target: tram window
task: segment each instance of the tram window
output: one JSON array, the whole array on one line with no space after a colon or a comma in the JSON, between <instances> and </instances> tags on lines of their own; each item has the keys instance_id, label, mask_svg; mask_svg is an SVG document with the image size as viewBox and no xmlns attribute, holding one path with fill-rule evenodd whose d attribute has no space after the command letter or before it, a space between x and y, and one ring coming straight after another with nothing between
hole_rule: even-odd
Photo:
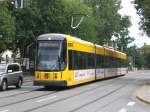
<instances>
[{"instance_id":1,"label":"tram window","mask_svg":"<svg viewBox=\"0 0 150 112\"><path fill-rule=\"evenodd\" d=\"M95 64L94 66L94 55L92 54L88 54L88 68L91 69L89 68L94 68Z\"/></svg>"},{"instance_id":2,"label":"tram window","mask_svg":"<svg viewBox=\"0 0 150 112\"><path fill-rule=\"evenodd\" d=\"M102 61L101 66L103 68L105 68L105 57L103 56L101 56L101 63Z\"/></svg>"},{"instance_id":3,"label":"tram window","mask_svg":"<svg viewBox=\"0 0 150 112\"><path fill-rule=\"evenodd\" d=\"M104 67L107 68L112 68L114 63L113 62L113 58L108 56L105 56L104 59Z\"/></svg>"},{"instance_id":4,"label":"tram window","mask_svg":"<svg viewBox=\"0 0 150 112\"><path fill-rule=\"evenodd\" d=\"M127 65L127 61L125 60L121 60L121 67L126 67Z\"/></svg>"},{"instance_id":5,"label":"tram window","mask_svg":"<svg viewBox=\"0 0 150 112\"><path fill-rule=\"evenodd\" d=\"M96 57L96 67L98 68L102 68L103 64L103 56L99 55L98 55Z\"/></svg>"},{"instance_id":6,"label":"tram window","mask_svg":"<svg viewBox=\"0 0 150 112\"><path fill-rule=\"evenodd\" d=\"M96 59L96 67L99 68L99 56L97 54Z\"/></svg>"},{"instance_id":7,"label":"tram window","mask_svg":"<svg viewBox=\"0 0 150 112\"><path fill-rule=\"evenodd\" d=\"M69 69L73 70L84 69L90 69L95 67L94 61L95 62L94 58L94 54L87 53L83 52L73 51L69 51Z\"/></svg>"},{"instance_id":8,"label":"tram window","mask_svg":"<svg viewBox=\"0 0 150 112\"><path fill-rule=\"evenodd\" d=\"M82 69L83 67L83 61L82 54L79 52L77 52L78 56L78 64L77 69Z\"/></svg>"},{"instance_id":9,"label":"tram window","mask_svg":"<svg viewBox=\"0 0 150 112\"><path fill-rule=\"evenodd\" d=\"M117 59L117 68L120 68L120 59Z\"/></svg>"},{"instance_id":10,"label":"tram window","mask_svg":"<svg viewBox=\"0 0 150 112\"><path fill-rule=\"evenodd\" d=\"M107 56L105 57L104 58L105 61L104 66L106 68L108 68L108 64L109 66L108 61L109 61Z\"/></svg>"},{"instance_id":11,"label":"tram window","mask_svg":"<svg viewBox=\"0 0 150 112\"><path fill-rule=\"evenodd\" d=\"M61 54L60 59L61 70L64 70L66 66L66 53L67 55L66 51L67 47L66 44L67 46L66 41L63 41L62 46Z\"/></svg>"},{"instance_id":12,"label":"tram window","mask_svg":"<svg viewBox=\"0 0 150 112\"><path fill-rule=\"evenodd\" d=\"M93 63L94 58L93 60L94 57L92 57L92 54L80 52L78 52L79 56L79 61L78 59L79 63L78 69L88 69L92 68L94 64Z\"/></svg>"},{"instance_id":13,"label":"tram window","mask_svg":"<svg viewBox=\"0 0 150 112\"><path fill-rule=\"evenodd\" d=\"M72 59L73 63L73 68L71 69L78 69L79 65L79 54L77 52L73 51L73 61Z\"/></svg>"},{"instance_id":14,"label":"tram window","mask_svg":"<svg viewBox=\"0 0 150 112\"><path fill-rule=\"evenodd\" d=\"M113 57L111 57L112 67L113 68L115 68L116 67L115 58Z\"/></svg>"},{"instance_id":15,"label":"tram window","mask_svg":"<svg viewBox=\"0 0 150 112\"><path fill-rule=\"evenodd\" d=\"M73 69L73 51L69 51L69 69Z\"/></svg>"},{"instance_id":16,"label":"tram window","mask_svg":"<svg viewBox=\"0 0 150 112\"><path fill-rule=\"evenodd\" d=\"M114 58L115 69L116 68L118 68L119 67L119 63L117 58Z\"/></svg>"},{"instance_id":17,"label":"tram window","mask_svg":"<svg viewBox=\"0 0 150 112\"><path fill-rule=\"evenodd\" d=\"M113 57L112 56L113 68L116 68L116 61L115 63L116 59Z\"/></svg>"},{"instance_id":18,"label":"tram window","mask_svg":"<svg viewBox=\"0 0 150 112\"><path fill-rule=\"evenodd\" d=\"M87 59L86 56L87 58L87 53L82 53L81 56L82 60L82 64L80 65L82 65L82 69L87 69L87 65L86 67L87 63Z\"/></svg>"}]
</instances>

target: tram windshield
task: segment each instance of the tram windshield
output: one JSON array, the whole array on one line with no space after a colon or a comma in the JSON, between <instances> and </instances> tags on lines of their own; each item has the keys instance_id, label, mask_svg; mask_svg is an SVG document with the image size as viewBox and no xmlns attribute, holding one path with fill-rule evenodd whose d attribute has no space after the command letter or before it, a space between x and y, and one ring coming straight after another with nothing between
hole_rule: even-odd
<instances>
[{"instance_id":1,"label":"tram windshield","mask_svg":"<svg viewBox=\"0 0 150 112\"><path fill-rule=\"evenodd\" d=\"M66 41L60 41L56 40L58 41L50 40L52 41L38 41L38 45L37 60L36 69L39 71L55 71L64 70L66 66Z\"/></svg>"}]
</instances>

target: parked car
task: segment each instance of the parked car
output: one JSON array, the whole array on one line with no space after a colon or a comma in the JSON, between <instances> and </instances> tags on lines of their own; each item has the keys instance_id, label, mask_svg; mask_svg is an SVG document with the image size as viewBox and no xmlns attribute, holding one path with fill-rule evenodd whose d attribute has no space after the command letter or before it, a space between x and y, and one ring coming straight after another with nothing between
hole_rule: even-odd
<instances>
[{"instance_id":1,"label":"parked car","mask_svg":"<svg viewBox=\"0 0 150 112\"><path fill-rule=\"evenodd\" d=\"M17 87L15 88L21 88L23 81L23 75L20 64L16 63L10 63L6 64L0 64L0 90L3 91L7 89L7 87L13 85Z\"/></svg>"}]
</instances>

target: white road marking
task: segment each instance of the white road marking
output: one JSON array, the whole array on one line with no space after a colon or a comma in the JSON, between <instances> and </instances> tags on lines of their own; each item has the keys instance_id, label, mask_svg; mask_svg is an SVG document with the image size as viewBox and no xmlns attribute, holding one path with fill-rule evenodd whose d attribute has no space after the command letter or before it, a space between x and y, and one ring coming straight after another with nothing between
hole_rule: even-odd
<instances>
[{"instance_id":1,"label":"white road marking","mask_svg":"<svg viewBox=\"0 0 150 112\"><path fill-rule=\"evenodd\" d=\"M128 102L127 106L134 106L136 103L137 102Z\"/></svg>"},{"instance_id":2,"label":"white road marking","mask_svg":"<svg viewBox=\"0 0 150 112\"><path fill-rule=\"evenodd\" d=\"M89 85L92 87L96 87L98 85L94 84Z\"/></svg>"},{"instance_id":3,"label":"white road marking","mask_svg":"<svg viewBox=\"0 0 150 112\"><path fill-rule=\"evenodd\" d=\"M36 101L37 102L39 103L42 102L56 98L58 96L54 96L50 97Z\"/></svg>"},{"instance_id":4,"label":"white road marking","mask_svg":"<svg viewBox=\"0 0 150 112\"><path fill-rule=\"evenodd\" d=\"M125 108L123 108L118 111L119 112L127 112L127 109Z\"/></svg>"},{"instance_id":5,"label":"white road marking","mask_svg":"<svg viewBox=\"0 0 150 112\"><path fill-rule=\"evenodd\" d=\"M0 112L8 112L10 110L3 110L1 111Z\"/></svg>"}]
</instances>

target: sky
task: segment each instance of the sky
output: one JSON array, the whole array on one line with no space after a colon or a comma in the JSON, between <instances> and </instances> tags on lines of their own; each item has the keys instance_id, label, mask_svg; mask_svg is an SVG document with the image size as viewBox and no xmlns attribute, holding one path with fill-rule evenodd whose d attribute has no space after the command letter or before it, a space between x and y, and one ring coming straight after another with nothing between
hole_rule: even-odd
<instances>
[{"instance_id":1,"label":"sky","mask_svg":"<svg viewBox=\"0 0 150 112\"><path fill-rule=\"evenodd\" d=\"M140 35L142 34L142 31L139 30L139 26L138 24L140 20L139 16L136 14L136 10L134 6L134 4L130 3L135 0L120 0L123 2L121 3L122 9L118 12L122 15L127 15L131 17L131 20L132 26L129 28L130 34L129 33L130 36L135 38L135 41L130 45L134 45L134 44L138 46L138 47L142 47L144 44L145 43L149 45L150 45L150 38L146 37L148 36L144 36Z\"/></svg>"}]
</instances>

